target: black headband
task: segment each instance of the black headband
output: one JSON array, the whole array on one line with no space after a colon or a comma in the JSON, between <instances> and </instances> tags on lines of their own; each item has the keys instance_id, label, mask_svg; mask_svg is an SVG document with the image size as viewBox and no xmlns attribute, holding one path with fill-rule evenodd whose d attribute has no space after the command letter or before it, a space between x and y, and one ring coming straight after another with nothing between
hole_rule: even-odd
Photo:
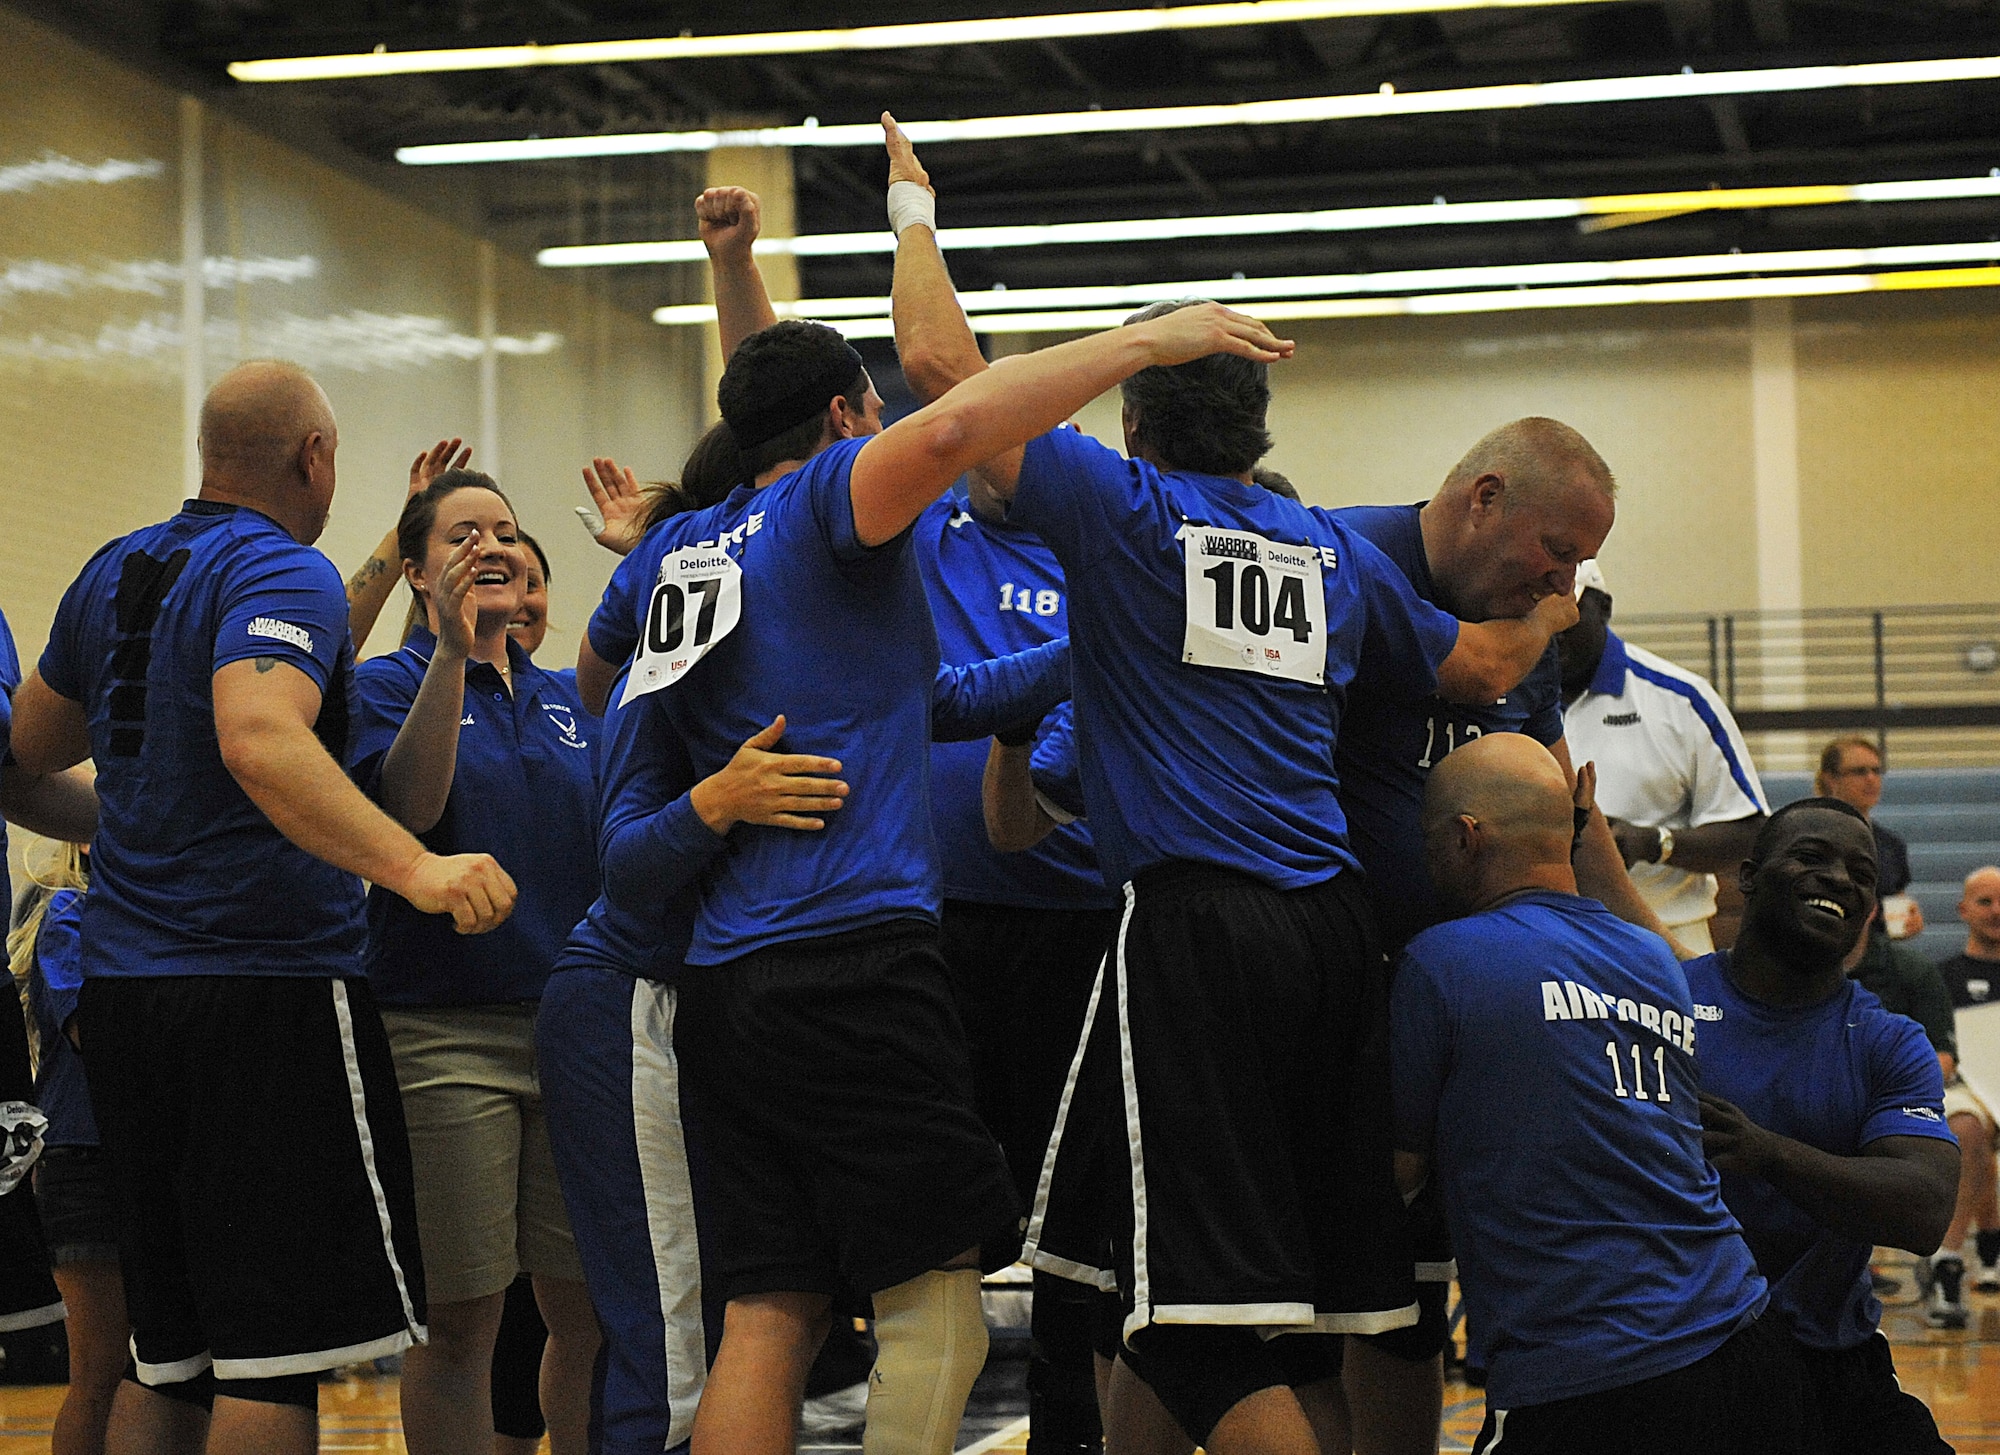
<instances>
[{"instance_id":1,"label":"black headband","mask_svg":"<svg viewBox=\"0 0 2000 1455\"><path fill-rule=\"evenodd\" d=\"M810 374L784 393L748 400L746 407L732 414L726 409L723 415L739 450L748 451L771 440L824 411L833 397L848 394L866 367L859 353L842 339L838 352L831 350L813 366Z\"/></svg>"}]
</instances>

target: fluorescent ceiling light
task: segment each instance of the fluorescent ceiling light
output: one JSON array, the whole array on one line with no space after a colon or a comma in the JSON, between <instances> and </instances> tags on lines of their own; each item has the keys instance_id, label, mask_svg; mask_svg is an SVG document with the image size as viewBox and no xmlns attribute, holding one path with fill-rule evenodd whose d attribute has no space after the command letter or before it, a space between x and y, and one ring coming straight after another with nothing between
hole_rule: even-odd
<instances>
[{"instance_id":1,"label":"fluorescent ceiling light","mask_svg":"<svg viewBox=\"0 0 2000 1455\"><path fill-rule=\"evenodd\" d=\"M1703 211L2000 196L2000 173L1977 177L1847 185L1723 189L1578 198L1396 205L1293 212L1014 226L944 228L936 236L942 249L978 249L1268 235L1560 219L1614 214L1640 218ZM703 261L707 255L699 239L549 247L537 253L537 262L546 267L583 267ZM884 230L758 239L757 254L810 257L893 253L896 240Z\"/></svg>"},{"instance_id":2,"label":"fluorescent ceiling light","mask_svg":"<svg viewBox=\"0 0 2000 1455\"><path fill-rule=\"evenodd\" d=\"M1363 16L1595 3L1591 0L1241 0L1227 3L1037 16L739 34L393 52L379 48L371 53L233 62L227 69L234 79L246 82L281 82L531 67L706 59L761 55L808 54L1057 39L1176 30L1250 26Z\"/></svg>"},{"instance_id":3,"label":"fluorescent ceiling light","mask_svg":"<svg viewBox=\"0 0 2000 1455\"><path fill-rule=\"evenodd\" d=\"M2000 56L1985 57L1777 68L1701 73L1688 69L1670 74L1399 92L1386 83L1376 92L1243 103L1036 114L901 123L914 144L1237 126L1310 123L1361 118L1456 113L1555 106L2000 79ZM881 145L879 124L821 125L810 119L803 125L725 131L705 130L421 145L398 148L397 159L411 166L708 151L720 148L860 147Z\"/></svg>"},{"instance_id":4,"label":"fluorescent ceiling light","mask_svg":"<svg viewBox=\"0 0 2000 1455\"><path fill-rule=\"evenodd\" d=\"M1245 303L1245 307L1267 323L1315 319L1426 315L1720 301L2000 286L2000 267L1874 273L1619 284L1448 293L1385 298L1318 299ZM976 325L979 333L1073 333L1097 331L1121 325L1127 313L1122 309L1076 309L983 316ZM841 333L851 339L893 337L893 327L887 318L870 318L838 323Z\"/></svg>"},{"instance_id":5,"label":"fluorescent ceiling light","mask_svg":"<svg viewBox=\"0 0 2000 1455\"><path fill-rule=\"evenodd\" d=\"M1475 288L1508 289L1622 284L1652 280L1707 278L1746 273L1801 273L1832 269L1886 269L2000 261L2000 242L1966 243L1681 256L1644 259L1425 269L1248 279L1230 278L1122 286L1003 289L959 293L957 297L980 331L987 331L987 313L1115 308L1118 316L1157 301L1196 297L1231 303L1264 317L1347 316L1343 310L1330 314L1269 313L1272 307L1290 307L1295 300ZM780 316L824 320L868 320L886 318L892 304L888 297L816 298L773 305ZM713 303L665 306L654 311L654 322L667 325L705 325L716 319Z\"/></svg>"}]
</instances>

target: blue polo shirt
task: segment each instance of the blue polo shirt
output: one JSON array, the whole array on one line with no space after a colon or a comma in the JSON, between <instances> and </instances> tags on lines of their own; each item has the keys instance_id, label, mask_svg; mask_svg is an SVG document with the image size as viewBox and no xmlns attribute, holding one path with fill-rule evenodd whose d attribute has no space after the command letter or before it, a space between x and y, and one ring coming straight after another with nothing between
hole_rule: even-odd
<instances>
[{"instance_id":1,"label":"blue polo shirt","mask_svg":"<svg viewBox=\"0 0 2000 1455\"><path fill-rule=\"evenodd\" d=\"M743 824L705 878L689 964L723 964L771 944L822 937L904 918L935 920L939 906L939 867L930 816L929 765L932 696L941 658L909 532L873 549L857 540L849 491L851 464L866 440L836 442L793 473L762 489L740 488L715 507L673 518L654 529L616 571L611 599L638 602L628 630L636 642L662 560L683 545L724 552L740 566L740 615L681 679L650 694L686 747L697 780L720 769L746 740L782 712L787 718L786 750L837 757L853 796L819 834ZM616 652L618 644L602 633L602 606L590 629L594 650Z\"/></svg>"},{"instance_id":2,"label":"blue polo shirt","mask_svg":"<svg viewBox=\"0 0 2000 1455\"><path fill-rule=\"evenodd\" d=\"M4 613L0 613L0 765L12 762L10 749L12 696L21 683L22 675L15 644ZM12 907L12 898L8 862L5 819L0 817L0 893L5 893L4 906Z\"/></svg>"},{"instance_id":3,"label":"blue polo shirt","mask_svg":"<svg viewBox=\"0 0 2000 1455\"><path fill-rule=\"evenodd\" d=\"M369 891L367 969L377 999L385 1005L456 1005L536 1000L561 948L597 893L595 826L597 806L592 743L598 723L582 710L575 692L539 669L516 643L506 642L514 689L511 697L491 664L466 662L464 702L452 783L441 820L419 838L435 854L491 853L513 878L519 892L514 911L497 929L474 937L457 934L451 916L422 914L399 896L377 886ZM420 626L398 651L369 659L357 670L358 707L349 769L366 793L380 800L382 764L418 695L437 644L434 634Z\"/></svg>"},{"instance_id":4,"label":"blue polo shirt","mask_svg":"<svg viewBox=\"0 0 2000 1455\"><path fill-rule=\"evenodd\" d=\"M1283 890L1317 883L1355 865L1337 792L1333 756L1350 686L1364 651L1383 660L1383 681L1408 695L1428 695L1457 638L1457 620L1418 599L1404 576L1374 546L1329 515L1232 479L1157 470L1066 428L1029 443L1009 517L1047 542L1067 578L1082 789L1105 878L1115 884L1168 859L1183 859L1232 867ZM1203 528L1259 551L1249 536L1316 556L1323 589L1324 680L1313 683L1260 670L1262 651L1245 655L1246 670L1184 661L1207 586L1189 590L1181 533ZM1307 603L1252 593L1259 572L1229 578L1223 595L1233 614L1242 583L1245 627L1304 632Z\"/></svg>"},{"instance_id":5,"label":"blue polo shirt","mask_svg":"<svg viewBox=\"0 0 2000 1455\"><path fill-rule=\"evenodd\" d=\"M1818 1005L1781 1010L1740 991L1729 975L1727 951L1690 961L1684 967L1701 1024L1699 1056L1703 1089L1737 1105L1755 1124L1836 1156L1855 1157L1871 1142L1887 1136L1915 1136L1955 1142L1943 1112L1943 1081L1937 1056L1917 1022L1888 1012L1873 993L1851 979ZM1874 1335L1882 1312L1870 1286L1870 1244L1824 1227L1768 1183L1739 1171L1722 1175L1722 1193L1772 1287L1772 1302L1802 1343L1817 1349L1846 1349Z\"/></svg>"},{"instance_id":6,"label":"blue polo shirt","mask_svg":"<svg viewBox=\"0 0 2000 1455\"><path fill-rule=\"evenodd\" d=\"M85 975L359 975L364 937L360 880L292 845L251 801L222 762L216 736L211 678L224 665L251 658L272 657L303 671L324 695L314 732L338 762L347 754L353 670L343 583L332 563L258 511L193 499L174 518L109 543L94 556L63 596L38 670L53 691L83 705L95 765L100 815L81 927Z\"/></svg>"},{"instance_id":7,"label":"blue polo shirt","mask_svg":"<svg viewBox=\"0 0 2000 1455\"><path fill-rule=\"evenodd\" d=\"M1522 733L1547 746L1563 739L1560 660L1553 642L1529 677L1494 705L1478 706L1450 703L1435 694L1408 694L1383 679L1382 661L1364 657L1341 726L1336 763L1353 851L1367 874L1367 887L1386 946L1392 949L1445 916L1425 863L1421 816L1428 770L1456 747L1488 732ZM1421 505L1351 507L1334 512L1335 518L1376 545L1401 570L1418 598L1436 605L1441 600L1425 554L1420 523Z\"/></svg>"},{"instance_id":8,"label":"blue polo shirt","mask_svg":"<svg viewBox=\"0 0 2000 1455\"><path fill-rule=\"evenodd\" d=\"M1530 891L1476 915L1434 926L1410 941L1394 978L1391 1020L1397 1146L1431 1155L1442 1187L1469 1318L1486 1351L1488 1406L1510 1410L1620 1387L1685 1367L1708 1355L1765 1306L1766 1288L1702 1150L1695 1057L1696 1011L1680 967L1660 939L1623 923L1595 901L1559 893ZM1700 1026L1704 1061L1711 1027Z\"/></svg>"},{"instance_id":9,"label":"blue polo shirt","mask_svg":"<svg viewBox=\"0 0 2000 1455\"><path fill-rule=\"evenodd\" d=\"M35 1082L35 1103L50 1120L45 1142L50 1146L95 1146L100 1144L81 1060L63 1031L75 1011L82 979L79 927L85 894L64 888L51 894L35 944L28 987L28 1009L36 1028L39 1051Z\"/></svg>"},{"instance_id":10,"label":"blue polo shirt","mask_svg":"<svg viewBox=\"0 0 2000 1455\"><path fill-rule=\"evenodd\" d=\"M613 685L602 726L602 750L598 758L602 839L636 830L648 839L647 855L656 871L629 896L614 897L607 885L572 929L556 969L605 969L654 981L674 982L683 967L699 905L697 878L722 851L728 840L711 832L694 811L687 793L697 780L684 747L661 712L651 710L647 697L620 707L626 678L622 672Z\"/></svg>"},{"instance_id":11,"label":"blue polo shirt","mask_svg":"<svg viewBox=\"0 0 2000 1455\"><path fill-rule=\"evenodd\" d=\"M1031 648L1067 636L1067 595L1061 569L1039 538L1013 524L984 521L973 514L962 488L940 499L919 518L914 531L918 561L945 663L967 665ZM933 823L941 854L944 897L990 904L1050 909L1111 907L1118 901L1101 877L1087 827L1079 822L1056 829L1030 851L1001 855L986 837L981 790L988 749L983 740L936 744L931 749ZM1059 708L1040 734L1045 739L1066 710Z\"/></svg>"}]
</instances>

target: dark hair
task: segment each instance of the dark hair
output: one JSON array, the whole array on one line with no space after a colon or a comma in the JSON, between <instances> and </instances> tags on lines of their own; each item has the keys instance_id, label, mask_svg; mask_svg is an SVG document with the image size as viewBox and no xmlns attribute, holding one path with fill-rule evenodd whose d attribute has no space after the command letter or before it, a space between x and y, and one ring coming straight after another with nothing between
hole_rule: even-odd
<instances>
[{"instance_id":1,"label":"dark hair","mask_svg":"<svg viewBox=\"0 0 2000 1455\"><path fill-rule=\"evenodd\" d=\"M768 467L790 459L805 459L818 452L824 441L826 407L837 394L857 413L864 405L869 380L859 356L838 332L821 324L792 320L778 323L745 338L731 356L717 390L717 404L739 450L738 483L751 480Z\"/></svg>"},{"instance_id":2,"label":"dark hair","mask_svg":"<svg viewBox=\"0 0 2000 1455\"><path fill-rule=\"evenodd\" d=\"M644 486L648 501L641 535L676 515L718 504L746 479L741 456L727 422L717 420L696 442L683 464L680 481L653 481Z\"/></svg>"},{"instance_id":3,"label":"dark hair","mask_svg":"<svg viewBox=\"0 0 2000 1455\"><path fill-rule=\"evenodd\" d=\"M496 495L513 511L511 501L490 475L469 469L455 468L443 472L424 489L407 500L397 525L397 545L400 558L406 562L423 560L440 505L451 494L462 489L484 489ZM417 626L427 622L423 597L412 588L412 602L406 617L402 636L405 642ZM520 531L516 520L517 535L526 540L525 533ZM544 556L545 582L547 568Z\"/></svg>"},{"instance_id":4,"label":"dark hair","mask_svg":"<svg viewBox=\"0 0 2000 1455\"><path fill-rule=\"evenodd\" d=\"M540 566L545 587L552 583L553 574L548 557L544 549L534 537L524 530L519 529L517 523L517 533L520 543L531 550Z\"/></svg>"},{"instance_id":5,"label":"dark hair","mask_svg":"<svg viewBox=\"0 0 2000 1455\"><path fill-rule=\"evenodd\" d=\"M1259 466L1251 471L1252 483L1263 488L1271 493L1296 502L1301 498L1296 488L1288 478L1280 472Z\"/></svg>"},{"instance_id":6,"label":"dark hair","mask_svg":"<svg viewBox=\"0 0 2000 1455\"><path fill-rule=\"evenodd\" d=\"M1273 446L1265 424L1270 397L1267 365L1231 354L1217 353L1174 366L1151 366L1128 378L1121 387L1125 410L1132 417L1132 439L1168 468L1231 477L1249 471ZM1127 324L1142 323L1203 301L1189 299L1154 304L1125 319Z\"/></svg>"},{"instance_id":7,"label":"dark hair","mask_svg":"<svg viewBox=\"0 0 2000 1455\"><path fill-rule=\"evenodd\" d=\"M1800 811L1817 809L1845 814L1867 826L1868 820L1859 810L1842 800L1829 797L1807 797L1784 805L1773 812L1760 827L1756 835L1749 857L1751 864L1761 864L1777 846L1780 826L1787 818Z\"/></svg>"}]
</instances>

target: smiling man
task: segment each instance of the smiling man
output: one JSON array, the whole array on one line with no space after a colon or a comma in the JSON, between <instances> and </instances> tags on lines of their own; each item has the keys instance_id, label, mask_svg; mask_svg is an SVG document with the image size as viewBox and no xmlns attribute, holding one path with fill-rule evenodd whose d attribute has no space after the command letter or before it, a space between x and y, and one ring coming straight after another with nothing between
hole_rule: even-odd
<instances>
[{"instance_id":1,"label":"smiling man","mask_svg":"<svg viewBox=\"0 0 2000 1455\"><path fill-rule=\"evenodd\" d=\"M1785 806L1767 820L1739 874L1747 910L1735 948L1685 965L1697 1020L1705 1149L1723 1175L1722 1192L1771 1287L1771 1310L1788 1324L1808 1381L1809 1406L1823 1425L1815 1448L1836 1455L1897 1455L1948 1451L1926 1406L1899 1388L1869 1277L1870 1250L1879 1243L1926 1256L1936 1248L1952 1215L1959 1179L1959 1153L1945 1118L1939 1061L1916 1022L1889 1012L1842 968L1874 909L1878 869L1869 824L1855 808L1834 798L1810 798Z\"/></svg>"}]
</instances>

